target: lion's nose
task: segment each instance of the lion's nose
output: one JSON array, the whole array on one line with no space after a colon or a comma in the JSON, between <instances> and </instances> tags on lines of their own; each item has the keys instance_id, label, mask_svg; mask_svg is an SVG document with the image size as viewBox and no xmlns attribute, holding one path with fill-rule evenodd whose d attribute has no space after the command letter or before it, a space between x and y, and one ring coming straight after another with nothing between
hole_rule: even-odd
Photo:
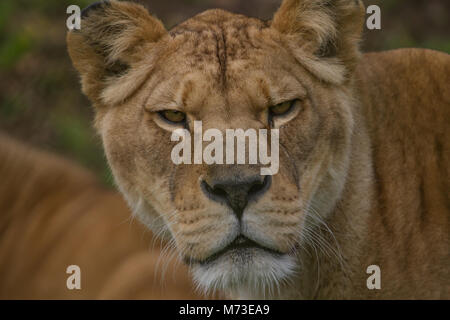
<instances>
[{"instance_id":1,"label":"lion's nose","mask_svg":"<svg viewBox=\"0 0 450 320\"><path fill-rule=\"evenodd\" d=\"M204 193L212 200L225 203L232 209L236 216L240 219L248 202L257 198L263 194L269 189L271 182L271 176L262 176L258 175L254 176L229 180L214 180L208 184L205 180L201 182Z\"/></svg>"}]
</instances>

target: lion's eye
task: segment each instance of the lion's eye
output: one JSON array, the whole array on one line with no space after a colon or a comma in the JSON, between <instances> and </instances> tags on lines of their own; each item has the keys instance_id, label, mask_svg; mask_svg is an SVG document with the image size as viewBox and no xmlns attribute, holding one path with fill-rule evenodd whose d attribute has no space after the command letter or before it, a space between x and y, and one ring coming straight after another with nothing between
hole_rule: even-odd
<instances>
[{"instance_id":1,"label":"lion's eye","mask_svg":"<svg viewBox=\"0 0 450 320\"><path fill-rule=\"evenodd\" d=\"M169 122L178 124L184 122L186 119L186 115L182 112L174 110L166 110L164 111L160 111L159 114L162 118Z\"/></svg>"},{"instance_id":2,"label":"lion's eye","mask_svg":"<svg viewBox=\"0 0 450 320\"><path fill-rule=\"evenodd\" d=\"M270 110L271 115L276 116L281 116L289 112L292 108L295 102L295 100L293 101L288 101L271 107Z\"/></svg>"}]
</instances>

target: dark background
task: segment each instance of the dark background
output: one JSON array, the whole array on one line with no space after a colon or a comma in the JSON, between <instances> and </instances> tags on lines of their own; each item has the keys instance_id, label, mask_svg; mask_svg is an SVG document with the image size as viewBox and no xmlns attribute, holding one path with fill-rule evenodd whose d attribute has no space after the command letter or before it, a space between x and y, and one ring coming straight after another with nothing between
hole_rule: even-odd
<instances>
[{"instance_id":1,"label":"dark background","mask_svg":"<svg viewBox=\"0 0 450 320\"><path fill-rule=\"evenodd\" d=\"M93 116L89 102L81 93L77 75L72 66L66 50L65 40L67 15L66 8L73 3L83 8L94 1L84 0L0 0L0 130L8 133L41 148L62 154L96 171L106 184L110 184L112 179L108 171L99 139L91 127ZM365 5L376 4L380 6L382 14L382 29L374 31L365 30L363 51L378 51L403 47L419 47L435 49L450 53L450 0L365 0ZM162 20L168 28L206 9L217 7L259 18L270 19L282 0L148 0L143 2L151 12Z\"/></svg>"}]
</instances>

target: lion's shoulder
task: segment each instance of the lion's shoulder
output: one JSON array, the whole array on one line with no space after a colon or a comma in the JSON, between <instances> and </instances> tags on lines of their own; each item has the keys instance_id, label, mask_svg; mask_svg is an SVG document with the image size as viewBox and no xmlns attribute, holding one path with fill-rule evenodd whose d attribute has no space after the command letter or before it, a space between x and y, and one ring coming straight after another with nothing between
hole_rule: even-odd
<instances>
[{"instance_id":1,"label":"lion's shoulder","mask_svg":"<svg viewBox=\"0 0 450 320\"><path fill-rule=\"evenodd\" d=\"M423 260L410 263L409 268L420 274L431 274L436 280L443 276L446 271L439 259L448 255L448 245L441 241L448 236L449 229L448 218L448 190L450 189L448 165L450 158L450 133L448 122L450 114L450 55L429 50L407 49L365 55L358 69L358 91L361 109L369 132L373 163L373 172L376 189L374 203L376 214L372 215L369 233L375 243L389 242L389 247L384 253L406 261L411 254L419 256ZM396 273L388 280L395 283L405 275ZM432 286L431 281L425 287L430 292L436 292L437 288ZM410 246L406 250L402 247L405 242Z\"/></svg>"},{"instance_id":2,"label":"lion's shoulder","mask_svg":"<svg viewBox=\"0 0 450 320\"><path fill-rule=\"evenodd\" d=\"M450 100L450 88L447 83L450 83L450 55L445 53L427 49L398 49L388 51L364 54L357 69L357 79L371 90L377 93L382 89L387 94L391 92L393 93L397 90L404 90L405 97L387 96L393 100L397 98L414 97L419 95L424 97L431 96L437 96L449 104Z\"/></svg>"},{"instance_id":3,"label":"lion's shoulder","mask_svg":"<svg viewBox=\"0 0 450 320\"><path fill-rule=\"evenodd\" d=\"M450 55L432 50L418 49L400 49L385 52L365 54L359 66L356 77L358 84L358 96L362 103L363 109L370 126L374 130L385 130L386 134L391 131L405 134L419 131L423 133L437 134L446 132L450 111ZM418 138L413 135L411 139Z\"/></svg>"}]
</instances>

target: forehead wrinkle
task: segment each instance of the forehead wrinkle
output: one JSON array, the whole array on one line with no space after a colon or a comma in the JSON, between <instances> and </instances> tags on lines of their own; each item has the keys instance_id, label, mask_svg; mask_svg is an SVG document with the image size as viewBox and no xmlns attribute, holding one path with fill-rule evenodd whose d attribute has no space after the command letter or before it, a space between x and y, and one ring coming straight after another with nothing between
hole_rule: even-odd
<instances>
[{"instance_id":1,"label":"forehead wrinkle","mask_svg":"<svg viewBox=\"0 0 450 320\"><path fill-rule=\"evenodd\" d=\"M250 81L249 82L246 78L243 82L244 84L241 89L239 89L240 96L246 101L251 113L257 114L266 108L270 104L271 98L268 90L267 85L263 78L258 76L256 81ZM251 85L256 82L258 85ZM262 97L264 99L258 99Z\"/></svg>"},{"instance_id":2,"label":"forehead wrinkle","mask_svg":"<svg viewBox=\"0 0 450 320\"><path fill-rule=\"evenodd\" d=\"M270 90L265 79L263 78L259 78L257 81L258 85L257 87L262 94L264 98L266 103L265 103L267 107L267 105L271 105L273 101L272 102L272 97L270 93Z\"/></svg>"},{"instance_id":3,"label":"forehead wrinkle","mask_svg":"<svg viewBox=\"0 0 450 320\"><path fill-rule=\"evenodd\" d=\"M269 81L266 81L272 77L265 71L260 69L257 69L246 77L240 79L240 84L237 85L238 90L244 93L252 108L256 111L260 111L271 105L273 101L273 95L270 88L271 86Z\"/></svg>"},{"instance_id":4,"label":"forehead wrinkle","mask_svg":"<svg viewBox=\"0 0 450 320\"><path fill-rule=\"evenodd\" d=\"M303 84L292 74L280 74L279 70L276 71L276 75L265 70L256 70L255 73L250 74L249 76L240 80L242 85L236 85L241 95L247 102L252 112L257 113L261 112L274 105L291 100L303 98L308 94Z\"/></svg>"},{"instance_id":5,"label":"forehead wrinkle","mask_svg":"<svg viewBox=\"0 0 450 320\"><path fill-rule=\"evenodd\" d=\"M216 52L218 64L218 68L219 78L221 82L221 88L225 91L227 87L227 67L228 59L227 44L227 40L224 28L221 24L217 24L218 30L215 34L216 44Z\"/></svg>"},{"instance_id":6,"label":"forehead wrinkle","mask_svg":"<svg viewBox=\"0 0 450 320\"><path fill-rule=\"evenodd\" d=\"M286 99L290 100L299 98L298 99L306 97L308 92L305 86L305 79L301 79L299 75L291 69L289 69L281 63L275 72L270 73L266 70L262 71L266 76L263 78L268 86L268 89L270 97L270 105L275 105L286 101Z\"/></svg>"},{"instance_id":7,"label":"forehead wrinkle","mask_svg":"<svg viewBox=\"0 0 450 320\"><path fill-rule=\"evenodd\" d=\"M192 80L188 79L189 80L184 81L183 88L182 87L181 102L184 107L186 107L188 104L188 100L190 96L194 89L194 83Z\"/></svg>"},{"instance_id":8,"label":"forehead wrinkle","mask_svg":"<svg viewBox=\"0 0 450 320\"><path fill-rule=\"evenodd\" d=\"M229 13L221 10L211 10L194 17L183 23L173 28L170 32L172 38L179 39L180 46L190 46L187 51L185 57L193 62L192 67L199 67L206 62L216 63L217 81L223 88L227 88L227 80L228 62L232 60L252 60L248 52L251 49L256 49L260 48L251 40L256 40L250 34L268 27L263 21Z\"/></svg>"},{"instance_id":9,"label":"forehead wrinkle","mask_svg":"<svg viewBox=\"0 0 450 320\"><path fill-rule=\"evenodd\" d=\"M184 62L189 69L201 71L207 78L209 73L214 78L210 82L211 88L223 97L224 103L220 114L224 120L232 119L234 106L230 104L230 95L236 89L235 78L239 78L244 70L230 70L230 62L243 63L243 66L250 63L246 68L251 68L254 64L255 54L263 48L257 33L270 26L263 21L229 13L221 10L212 10L198 15L175 27L169 32L172 38L176 41L178 49L176 52L182 52ZM266 101L266 104L270 104L272 98L265 82L260 89ZM195 99L188 92L184 92L181 99L184 105L188 105L190 100ZM249 99L251 106L256 108L254 99ZM205 102L202 108L195 106L200 112L207 103Z\"/></svg>"},{"instance_id":10,"label":"forehead wrinkle","mask_svg":"<svg viewBox=\"0 0 450 320\"><path fill-rule=\"evenodd\" d=\"M175 93L180 85L180 81L174 81L170 78L162 81L156 84L150 91L145 101L145 107L149 109L157 109L161 107L161 106L180 107L176 99Z\"/></svg>"}]
</instances>

